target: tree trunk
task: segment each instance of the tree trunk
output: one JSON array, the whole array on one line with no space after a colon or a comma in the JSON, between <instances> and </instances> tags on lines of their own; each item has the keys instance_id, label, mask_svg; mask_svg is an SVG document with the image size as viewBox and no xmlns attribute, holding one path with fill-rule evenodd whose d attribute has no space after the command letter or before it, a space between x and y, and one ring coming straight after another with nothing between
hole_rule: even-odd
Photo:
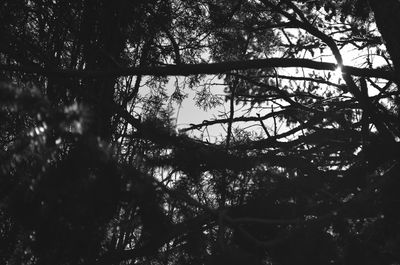
<instances>
[{"instance_id":1,"label":"tree trunk","mask_svg":"<svg viewBox=\"0 0 400 265\"><path fill-rule=\"evenodd\" d=\"M388 51L393 62L395 70L399 77L400 69L400 5L400 0L370 0L370 5L374 13L377 25L380 32L386 45Z\"/></svg>"},{"instance_id":2,"label":"tree trunk","mask_svg":"<svg viewBox=\"0 0 400 265\"><path fill-rule=\"evenodd\" d=\"M98 69L107 70L118 68L117 61L124 48L125 39L124 38L124 25L119 22L123 20L121 11L126 0L110 1L96 1L88 0L86 7L82 25L83 51L83 57L86 65L85 70L94 70ZM82 88L87 90L84 93L84 102L90 106L91 125L88 129L90 134L97 136L106 141L110 140L112 135L111 124L111 118L113 113L112 106L116 82L116 78L111 76L106 76L97 78L89 78L84 81Z\"/></svg>"}]
</instances>

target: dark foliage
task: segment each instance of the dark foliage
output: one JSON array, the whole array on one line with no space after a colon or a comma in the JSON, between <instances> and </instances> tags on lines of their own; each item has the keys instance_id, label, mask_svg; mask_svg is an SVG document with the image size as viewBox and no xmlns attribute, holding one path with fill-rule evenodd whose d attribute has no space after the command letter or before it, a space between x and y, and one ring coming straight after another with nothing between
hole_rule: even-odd
<instances>
[{"instance_id":1,"label":"dark foliage","mask_svg":"<svg viewBox=\"0 0 400 265\"><path fill-rule=\"evenodd\" d=\"M400 258L400 125L399 111L400 57L400 3L395 0L352 0L330 1L275 0L195 1L169 0L164 1L96 0L5 0L0 10L0 264L250 264L290 265L295 264L400 264ZM196 91L195 99L200 108L226 112L215 118L181 128L174 117L176 108L186 97L190 89ZM220 125L223 136L211 138L208 129ZM225 93L222 98L212 90L222 83Z\"/></svg>"}]
</instances>

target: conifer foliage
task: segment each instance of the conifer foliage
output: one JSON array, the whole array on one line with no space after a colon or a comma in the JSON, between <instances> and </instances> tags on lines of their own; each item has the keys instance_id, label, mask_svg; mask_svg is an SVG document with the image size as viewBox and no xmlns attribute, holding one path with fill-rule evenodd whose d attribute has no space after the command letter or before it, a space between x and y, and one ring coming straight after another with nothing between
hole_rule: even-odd
<instances>
[{"instance_id":1,"label":"conifer foliage","mask_svg":"<svg viewBox=\"0 0 400 265\"><path fill-rule=\"evenodd\" d=\"M202 0L198 1L178 0L5 0L0 9L0 264L100 264L251 264L291 265L296 264L400 264L400 119L399 115L400 93L400 3L396 0L314 0ZM180 103L191 99L200 109L219 113L201 123L179 124ZM212 128L220 128L218 137L209 134ZM222 96L216 92L222 86L225 92ZM194 99L186 98L194 92Z\"/></svg>"}]
</instances>

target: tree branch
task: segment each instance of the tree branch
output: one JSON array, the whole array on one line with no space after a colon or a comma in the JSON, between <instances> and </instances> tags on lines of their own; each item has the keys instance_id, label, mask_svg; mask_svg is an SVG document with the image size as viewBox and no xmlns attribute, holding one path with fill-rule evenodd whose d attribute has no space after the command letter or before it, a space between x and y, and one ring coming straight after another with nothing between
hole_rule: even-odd
<instances>
[{"instance_id":1,"label":"tree branch","mask_svg":"<svg viewBox=\"0 0 400 265\"><path fill-rule=\"evenodd\" d=\"M11 72L16 72L34 74L46 76L53 76L77 78L99 78L113 76L115 77L137 75L168 76L186 76L200 74L222 74L234 70L244 70L268 68L278 67L287 68L294 68L299 67L320 70L326 70L335 71L339 65L332 63L320 62L307 59L289 58L269 58L267 59L261 59L242 61L233 61L214 63L184 64L178 65L169 65L150 67L139 67L117 68L110 70L106 69L92 70L81 70L59 69L45 68L38 66L28 66L8 65L0 64L0 71ZM342 66L342 72L351 75L357 76L381 78L394 81L398 81L399 79L394 72L381 69L377 69L359 68L351 66Z\"/></svg>"}]
</instances>

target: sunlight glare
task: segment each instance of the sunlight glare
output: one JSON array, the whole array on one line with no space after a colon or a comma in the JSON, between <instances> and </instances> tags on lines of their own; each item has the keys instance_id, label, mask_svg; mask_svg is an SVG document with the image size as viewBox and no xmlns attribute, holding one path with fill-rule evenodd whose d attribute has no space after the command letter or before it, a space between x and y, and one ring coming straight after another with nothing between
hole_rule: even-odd
<instances>
[{"instance_id":1,"label":"sunlight glare","mask_svg":"<svg viewBox=\"0 0 400 265\"><path fill-rule=\"evenodd\" d=\"M338 77L341 77L342 75L342 68L343 67L339 66L334 70L334 75Z\"/></svg>"}]
</instances>

